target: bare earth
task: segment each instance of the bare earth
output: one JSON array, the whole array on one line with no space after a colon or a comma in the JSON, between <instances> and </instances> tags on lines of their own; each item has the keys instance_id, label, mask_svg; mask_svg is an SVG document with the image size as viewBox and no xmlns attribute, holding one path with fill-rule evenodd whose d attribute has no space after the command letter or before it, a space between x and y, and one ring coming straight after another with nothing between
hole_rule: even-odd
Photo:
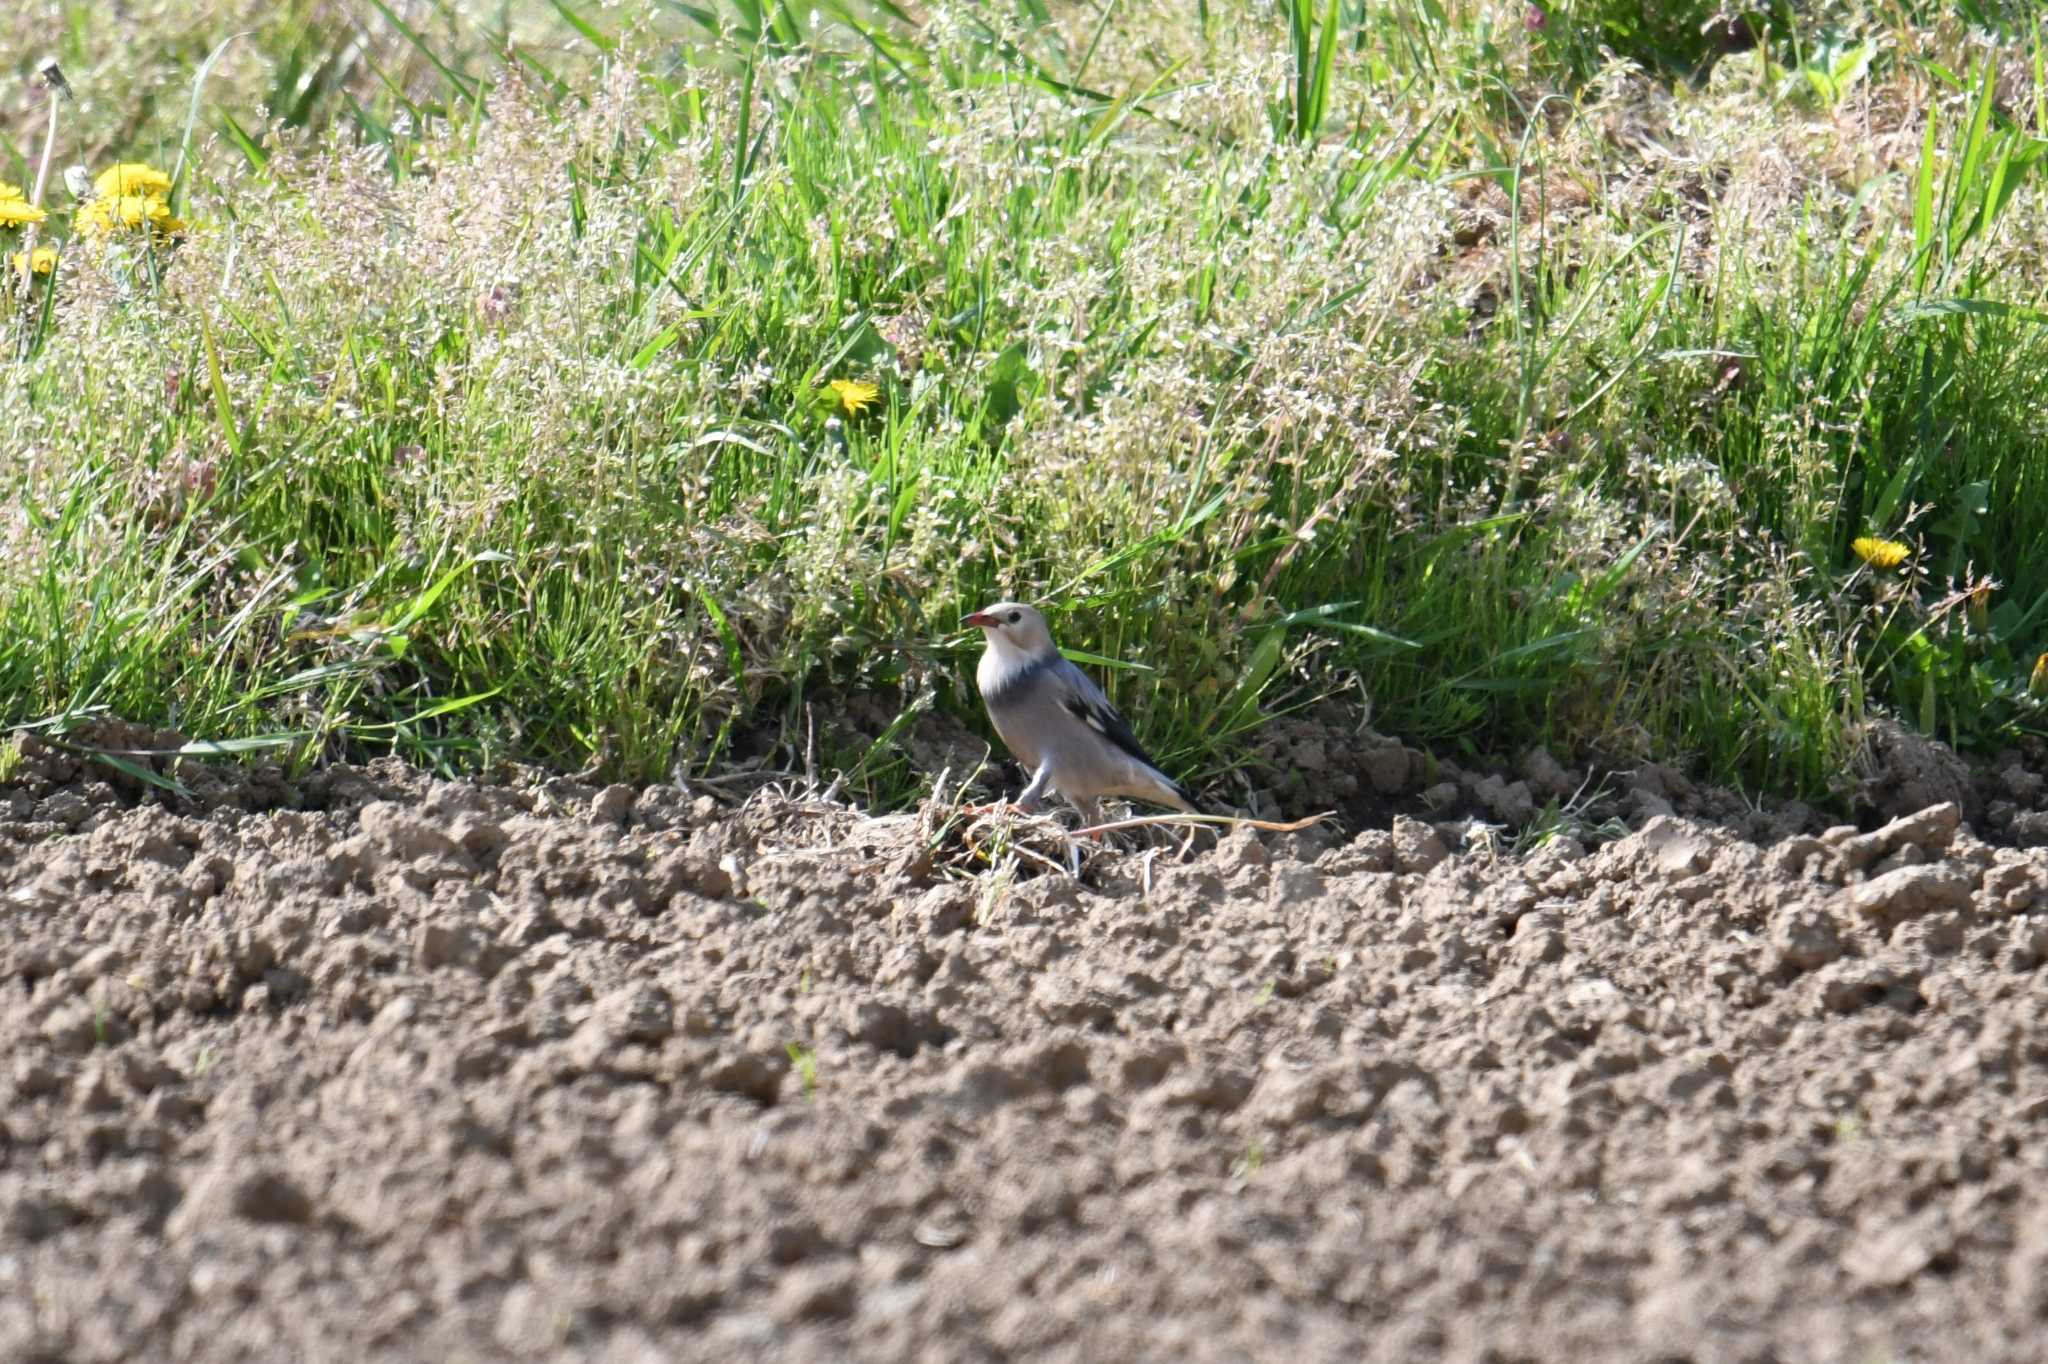
<instances>
[{"instance_id":1,"label":"bare earth","mask_svg":"<svg viewBox=\"0 0 2048 1364\"><path fill-rule=\"evenodd\" d=\"M2041 1360L2048 1348L2048 853L1983 843L1946 803L1875 829L1752 839L1640 800L1604 846L1447 852L1444 832L1410 817L1348 833L1095 855L1084 874L974 875L958 830L921 855L918 825L790 799L727 804L673 790L438 783L396 766L326 771L296 790L247 788L172 812L42 754L0 794L0 1359L15 1361L363 1359Z\"/></svg>"}]
</instances>

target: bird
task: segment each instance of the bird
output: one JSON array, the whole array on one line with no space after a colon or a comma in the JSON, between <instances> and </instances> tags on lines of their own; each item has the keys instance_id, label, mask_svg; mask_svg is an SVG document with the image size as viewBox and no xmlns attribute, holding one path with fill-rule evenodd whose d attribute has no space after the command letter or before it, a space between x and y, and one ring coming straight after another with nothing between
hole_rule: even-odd
<instances>
[{"instance_id":1,"label":"bird","mask_svg":"<svg viewBox=\"0 0 2048 1364\"><path fill-rule=\"evenodd\" d=\"M1048 789L1056 791L1078 809L1087 825L1099 823L1099 799L1118 795L1189 813L1200 813L1192 794L1158 767L1101 689L1056 647L1043 613L1024 603L1003 600L964 617L961 624L981 628L987 643L977 668L977 685L998 736L1031 776L1015 804L1026 813L1038 810Z\"/></svg>"}]
</instances>

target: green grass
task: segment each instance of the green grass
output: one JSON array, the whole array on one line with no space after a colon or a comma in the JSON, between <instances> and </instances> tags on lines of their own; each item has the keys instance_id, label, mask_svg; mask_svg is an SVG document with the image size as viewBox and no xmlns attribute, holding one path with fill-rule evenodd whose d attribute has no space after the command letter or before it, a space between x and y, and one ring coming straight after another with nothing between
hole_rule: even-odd
<instances>
[{"instance_id":1,"label":"green grass","mask_svg":"<svg viewBox=\"0 0 2048 1364\"><path fill-rule=\"evenodd\" d=\"M1437 3L961 8L918 25L887 4L668 6L629 32L613 10L562 0L467 27L451 7L380 8L360 33L317 4L251 9L246 38L180 10L132 32L83 7L54 44L85 99L65 116L59 161L179 160L188 108L199 109L177 206L208 226L174 247L68 248L57 275L9 313L0 434L0 723L63 731L106 712L218 741L287 740L297 760L388 751L454 770L510 756L637 777L716 765L766 738L819 743L871 799L904 799L930 778L873 736L933 705L976 715L960 613L1002 594L1048 602L1070 647L1122 661L1111 687L1175 769L1213 777L1242 757L1266 715L1328 693L1364 700L1376 727L1451 751L1665 758L1759 790L1839 795L1860 720L1884 711L1963 747L1996 747L2043 725L2028 679L2048 640L2042 286L2043 32L2000 12L2004 45L1906 3L1759 11L1748 53L1629 18L1639 7ZM6 128L0 179L32 181L42 113ZM1849 546L1867 534L1911 545L1904 567L1875 572ZM832 378L875 381L874 408L835 413ZM47 239L66 235L69 197L56 189Z\"/></svg>"}]
</instances>

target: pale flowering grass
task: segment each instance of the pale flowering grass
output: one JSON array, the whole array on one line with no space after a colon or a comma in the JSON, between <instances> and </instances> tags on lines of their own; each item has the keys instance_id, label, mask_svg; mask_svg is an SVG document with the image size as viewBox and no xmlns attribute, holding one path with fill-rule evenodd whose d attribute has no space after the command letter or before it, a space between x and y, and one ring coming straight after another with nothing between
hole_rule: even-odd
<instances>
[{"instance_id":1,"label":"pale flowering grass","mask_svg":"<svg viewBox=\"0 0 2048 1364\"><path fill-rule=\"evenodd\" d=\"M961 612L1001 594L1057 606L1067 642L1133 664L1108 679L1152 743L1199 780L1232 768L1271 712L1329 692L1362 699L1380 729L1512 758L1533 743L1622 761L1651 755L1808 796L1840 789L1865 712L1885 708L1958 743L1998 744L2039 724L2032 663L2048 644L2048 520L2026 514L2048 480L2039 271L2048 213L2027 157L2043 103L2015 46L1949 23L1821 8L1813 24L1861 24L1881 58L1831 99L1789 66L1800 33L1724 54L1709 5L1630 52L1627 7L1467 3L1348 11L1319 125L1304 125L1289 27L1265 4L1056 6L1049 25L992 5L942 4L910 21L834 4L765 33L573 6L395 5L357 25L347 6L211 7L163 2L71 31L58 54L79 94L59 144L104 183L16 213L44 213L30 302L11 304L0 435L0 684L9 725L112 712L209 738L286 740L299 758L390 748L457 767L508 754L644 777L776 746L849 767L885 799L931 776L877 757L839 714L975 713ZM18 181L39 108L6 125Z\"/></svg>"}]
</instances>

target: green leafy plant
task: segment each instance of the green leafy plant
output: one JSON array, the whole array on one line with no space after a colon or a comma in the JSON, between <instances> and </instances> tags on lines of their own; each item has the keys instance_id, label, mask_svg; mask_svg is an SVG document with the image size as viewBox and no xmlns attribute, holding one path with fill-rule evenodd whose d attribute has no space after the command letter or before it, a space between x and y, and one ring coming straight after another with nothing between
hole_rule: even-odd
<instances>
[{"instance_id":1,"label":"green leafy plant","mask_svg":"<svg viewBox=\"0 0 2048 1364\"><path fill-rule=\"evenodd\" d=\"M799 1078L803 1095L806 1100L813 1098L817 1087L817 1063L815 1049L791 1041L787 1047L787 1054Z\"/></svg>"}]
</instances>

